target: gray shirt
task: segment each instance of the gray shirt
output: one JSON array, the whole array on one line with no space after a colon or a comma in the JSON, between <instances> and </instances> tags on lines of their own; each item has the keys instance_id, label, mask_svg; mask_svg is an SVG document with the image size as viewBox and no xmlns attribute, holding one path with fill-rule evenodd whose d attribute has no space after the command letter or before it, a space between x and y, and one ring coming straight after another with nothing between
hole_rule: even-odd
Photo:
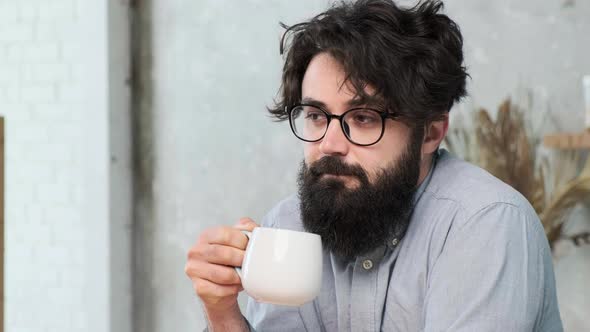
<instances>
[{"instance_id":1,"label":"gray shirt","mask_svg":"<svg viewBox=\"0 0 590 332\"><path fill-rule=\"evenodd\" d=\"M563 331L557 303L551 254L542 226L534 210L522 195L483 170L451 156L448 152L441 150L438 159L416 193L414 210L408 230L403 239L391 238L389 244L351 262L342 261L328 252L324 252L323 282L320 294L315 300L300 307L290 307L265 304L249 299L246 317L253 328L259 331L543 331ZM297 197L293 196L278 204L264 219L263 226L303 231Z\"/></svg>"}]
</instances>

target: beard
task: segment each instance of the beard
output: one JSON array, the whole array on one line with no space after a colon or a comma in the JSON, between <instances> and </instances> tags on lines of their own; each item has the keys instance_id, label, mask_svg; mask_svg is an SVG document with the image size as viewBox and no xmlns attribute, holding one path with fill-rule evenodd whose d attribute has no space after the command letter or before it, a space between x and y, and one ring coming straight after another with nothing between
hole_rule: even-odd
<instances>
[{"instance_id":1,"label":"beard","mask_svg":"<svg viewBox=\"0 0 590 332\"><path fill-rule=\"evenodd\" d=\"M410 215L413 209L413 202L419 176L421 137L414 137L400 157L397 163L379 171L373 183L369 181L367 173L360 165L348 165L338 157L326 156L308 166L303 161L298 176L301 217L304 228L309 232L320 235L324 248L329 250L335 255L346 260L351 260L368 253L397 237L403 236L409 224ZM354 188L347 188L342 179L333 177L321 178L327 174L354 177L358 183Z\"/></svg>"}]
</instances>

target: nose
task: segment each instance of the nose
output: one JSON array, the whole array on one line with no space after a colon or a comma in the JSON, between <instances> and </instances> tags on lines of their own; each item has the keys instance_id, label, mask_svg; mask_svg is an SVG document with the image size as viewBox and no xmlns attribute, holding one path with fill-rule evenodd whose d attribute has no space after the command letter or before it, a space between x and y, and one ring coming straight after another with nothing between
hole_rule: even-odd
<instances>
[{"instance_id":1,"label":"nose","mask_svg":"<svg viewBox=\"0 0 590 332\"><path fill-rule=\"evenodd\" d=\"M330 123L327 130L325 135L320 143L319 149L322 154L327 155L339 155L343 156L347 154L349 149L350 143L346 137L340 125L339 121L334 119Z\"/></svg>"}]
</instances>

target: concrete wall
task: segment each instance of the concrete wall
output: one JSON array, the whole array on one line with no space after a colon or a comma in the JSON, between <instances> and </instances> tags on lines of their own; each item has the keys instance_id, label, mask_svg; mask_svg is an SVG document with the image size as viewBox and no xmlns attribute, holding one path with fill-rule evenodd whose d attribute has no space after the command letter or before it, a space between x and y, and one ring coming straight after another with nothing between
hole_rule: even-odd
<instances>
[{"instance_id":1,"label":"concrete wall","mask_svg":"<svg viewBox=\"0 0 590 332\"><path fill-rule=\"evenodd\" d=\"M0 114L6 117L6 282L5 331L130 331L129 243L128 239L130 218L125 213L131 209L127 156L126 144L130 130L126 127L125 114L128 109L128 96L122 83L128 72L125 30L127 26L126 5L119 2L72 0L41 0L0 2ZM117 42L110 43L108 26L117 28ZM111 138L117 141L116 148L109 145ZM113 162L111 167L111 149L113 153Z\"/></svg>"},{"instance_id":2,"label":"concrete wall","mask_svg":"<svg viewBox=\"0 0 590 332\"><path fill-rule=\"evenodd\" d=\"M209 1L153 0L153 59L155 155L154 219L141 236L152 239L152 267L146 272L150 287L142 290L153 295L154 303L139 303L136 309L144 314L139 326L152 326L144 331L197 330L204 326L201 308L183 271L186 251L203 229L212 225L234 223L240 216L250 216L258 220L277 201L295 189L295 173L301 156L299 144L291 134L286 123L274 124L266 117L264 108L277 92L282 58L278 54L279 29L278 22L293 23L317 13L326 7L326 1ZM590 5L587 1L527 0L448 0L447 11L460 25L464 34L467 62L472 78L469 88L473 104L495 109L503 98L522 88L531 88L540 104L552 108L558 115L564 129L579 130L583 119L581 76L590 72L590 46L588 42ZM561 295L562 305L571 300Z\"/></svg>"},{"instance_id":3,"label":"concrete wall","mask_svg":"<svg viewBox=\"0 0 590 332\"><path fill-rule=\"evenodd\" d=\"M241 216L251 216L258 221L271 206L295 188L295 172L300 158L299 145L291 136L287 123L274 124L266 117L265 108L276 93L281 60L278 54L278 42L281 32L277 21L292 22L309 16L325 7L326 1L198 1L152 1L153 55L153 109L155 168L153 224L145 225L150 220L138 220L137 230L144 231L138 237L148 239L138 252L154 259L143 264L148 268L143 275L134 276L135 281L142 277L143 288L135 290L144 298L153 298L152 302L137 302L136 328L143 331L199 330L204 324L200 306L183 271L187 250L204 228L218 224L234 224Z\"/></svg>"},{"instance_id":4,"label":"concrete wall","mask_svg":"<svg viewBox=\"0 0 590 332\"><path fill-rule=\"evenodd\" d=\"M520 1L509 0L489 1L480 0L476 1L453 0L445 1L447 10L461 26L465 39L465 48L469 70L472 77L469 88L473 104L494 110L503 98L524 87L532 90L540 108L549 107L557 116L557 121L566 129L581 130L584 122L584 111L582 85L582 75L590 73L590 46L587 42L587 35L590 31L590 22L587 18L590 13L590 5L589 1L569 0L551 1L547 0L537 1L532 0Z\"/></svg>"}]
</instances>

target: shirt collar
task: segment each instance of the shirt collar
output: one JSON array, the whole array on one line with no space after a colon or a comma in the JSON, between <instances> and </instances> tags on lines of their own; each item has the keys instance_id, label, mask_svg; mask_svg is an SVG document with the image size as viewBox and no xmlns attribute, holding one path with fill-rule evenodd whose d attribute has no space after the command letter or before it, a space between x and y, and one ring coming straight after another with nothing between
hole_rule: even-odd
<instances>
[{"instance_id":1,"label":"shirt collar","mask_svg":"<svg viewBox=\"0 0 590 332\"><path fill-rule=\"evenodd\" d=\"M433 155L431 164L427 175L415 192L413 202L414 206L415 206L424 192L430 181L432 177L433 171L439 158L440 152L438 149Z\"/></svg>"}]
</instances>

